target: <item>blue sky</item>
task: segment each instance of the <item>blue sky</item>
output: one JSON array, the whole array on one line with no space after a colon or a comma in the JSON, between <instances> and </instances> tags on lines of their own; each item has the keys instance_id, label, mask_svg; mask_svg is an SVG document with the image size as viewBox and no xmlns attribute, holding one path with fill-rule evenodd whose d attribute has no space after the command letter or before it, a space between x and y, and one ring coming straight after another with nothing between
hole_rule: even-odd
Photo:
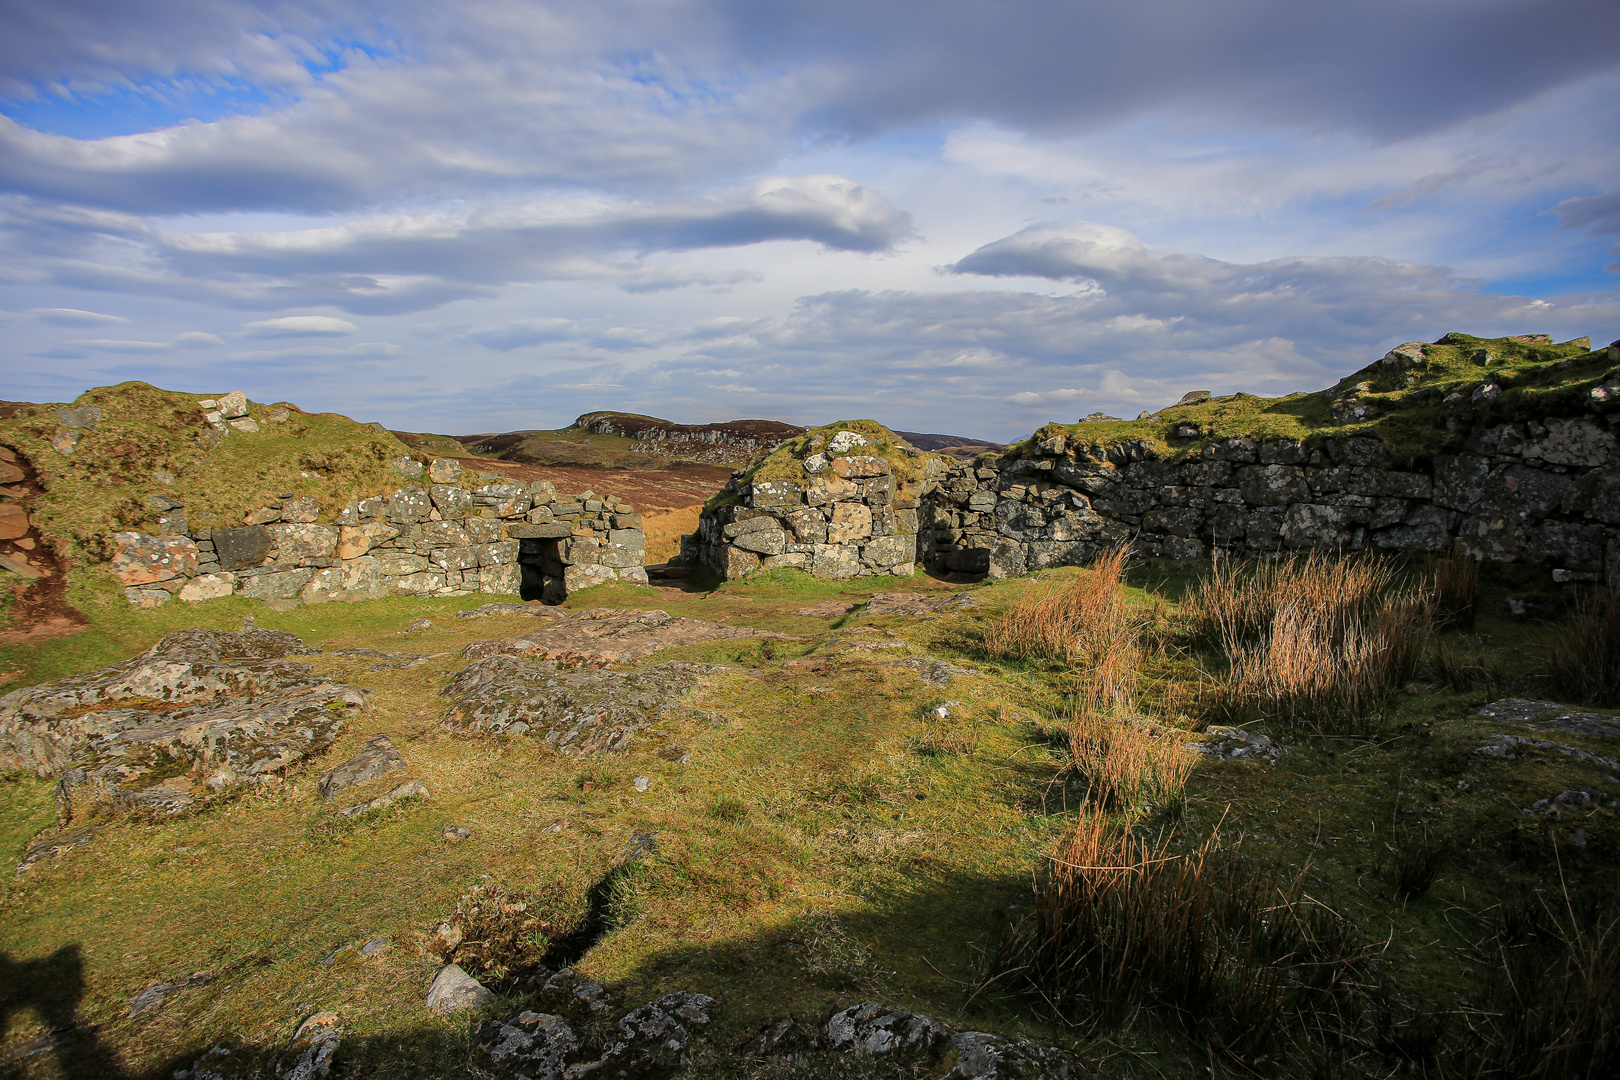
<instances>
[{"instance_id":1,"label":"blue sky","mask_svg":"<svg viewBox=\"0 0 1620 1080\"><path fill-rule=\"evenodd\" d=\"M863 414L906 428L1013 439L1050 420L1161 407L1191 388L1276 394L1322 387L1402 341L1460 331L1620 338L1620 9L1609 0L1347 0L1343 3L1030 0L1026 3L677 0L398 2L19 0L0 9L0 356L6 397L59 401L125 378L206 394L235 390L411 429L464 432L560 426L582 411L617 407L694 422L749 416L810 423Z\"/></svg>"}]
</instances>

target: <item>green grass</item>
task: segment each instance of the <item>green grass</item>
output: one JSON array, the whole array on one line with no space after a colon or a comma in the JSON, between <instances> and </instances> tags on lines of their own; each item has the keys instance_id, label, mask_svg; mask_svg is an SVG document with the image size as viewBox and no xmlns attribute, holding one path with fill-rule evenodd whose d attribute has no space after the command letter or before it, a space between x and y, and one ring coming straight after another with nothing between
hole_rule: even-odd
<instances>
[{"instance_id":1,"label":"green grass","mask_svg":"<svg viewBox=\"0 0 1620 1080\"><path fill-rule=\"evenodd\" d=\"M1198 404L1165 409L1143 420L1048 425L1009 449L1008 457L1035 453L1035 443L1062 435L1072 444L1106 447L1141 439L1164 459L1197 458L1211 441L1233 437L1298 439L1315 448L1327 437L1372 436L1383 442L1396 461L1408 461L1457 450L1471 426L1587 413L1586 393L1613 370L1604 350L1591 351L1574 344L1531 344L1452 333L1426 349L1427 366L1407 373L1386 372L1374 363L1322 391L1269 398L1240 393ZM1376 404L1381 414L1364 422L1335 424L1331 405L1342 394L1367 381L1370 391L1356 396ZM1445 405L1444 397L1461 391L1466 396L1488 381L1500 385L1503 392L1496 399ZM1174 438L1176 428L1195 423L1202 433L1193 440ZM1470 357L1483 348L1496 357L1489 369L1475 364Z\"/></svg>"},{"instance_id":2,"label":"green grass","mask_svg":"<svg viewBox=\"0 0 1620 1080\"><path fill-rule=\"evenodd\" d=\"M532 740L455 737L440 727L440 688L463 664L456 654L470 641L522 633L527 616L464 621L450 613L492 598L392 599L275 612L239 599L137 611L102 583L78 582L72 597L93 622L84 634L4 655L28 683L124 658L181 625L237 627L246 614L319 645L445 655L417 669L373 672L364 657L313 656L318 671L369 689L375 699L324 759L293 770L284 785L155 823L117 820L88 845L0 885L0 949L19 962L77 943L90 980L78 1016L134 1070L156 1073L230 1035L250 1047L278 1047L312 1006L340 1010L351 1067L405 1077L439 1075L468 1054L468 1020L430 1018L421 1005L435 962L425 936L480 881L582 898L634 832L657 832L657 853L613 886L608 933L580 965L628 1004L677 987L702 990L722 1000L711 1044L732 1047L782 1014L808 1021L872 997L979 1030L1021 1033L1078 1047L1103 1076L1154 1075L1141 1062L1188 1060L1228 1075L1233 1068L1173 1022L1144 1015L1120 1029L1068 1030L1022 1002L969 991L1028 899L1030 878L1077 808L1053 731L1073 682L1055 665L995 662L979 644L984 622L1037 583L1026 578L964 588L926 578L826 582L785 570L699 592L607 585L571 596L568 607L637 607L793 634L798 642L717 641L657 655L726 663L732 670L706 680L688 713L611 759L560 759ZM1511 763L1472 752L1503 725L1471 716L1488 694L1424 677L1403 693L1388 722L1368 740L1291 739L1281 763L1205 762L1195 771L1179 821L1146 820L1184 851L1217 829L1251 856L1297 874L1359 929L1392 1000L1447 1009L1475 985L1463 951L1496 904L1530 889L1556 887L1558 871L1577 894L1606 887L1620 861L1620 832L1610 811L1552 824L1520 812L1538 799L1588 784L1620 794L1601 770L1556 755ZM1200 573L1184 564L1140 561L1128 576L1133 602L1162 611L1146 670L1145 711L1168 724L1192 724L1173 710L1174 694L1211 661L1176 638L1174 605ZM410 766L353 793L355 803L408 778L424 780L432 798L343 824L313 790L316 777L379 732L388 732ZM1537 660L1547 628L1500 618L1508 583L1486 585L1475 631L1444 639L1488 657L1524 696L1550 695ZM877 590L972 591L980 606L925 620L852 614L832 621L793 614L816 600L861 601ZM48 780L0 783L0 842L10 858L55 814ZM1393 849L1425 830L1446 852L1433 887L1408 901L1393 897ZM125 1020L126 999L148 984L205 968L222 974L139 1020ZM944 689L926 685L900 658L935 655L971 672ZM930 708L948 698L973 739L944 745ZM382 934L395 948L368 960L349 948ZM26 1012L5 1037L8 1046L40 1031ZM438 839L445 824L468 826L474 838L453 846ZM55 1076L47 1054L22 1063L21 1076ZM1617 757L1600 739L1544 736ZM424 614L435 626L403 637L397 631ZM1300 1075L1298 1058L1276 1074Z\"/></svg>"}]
</instances>

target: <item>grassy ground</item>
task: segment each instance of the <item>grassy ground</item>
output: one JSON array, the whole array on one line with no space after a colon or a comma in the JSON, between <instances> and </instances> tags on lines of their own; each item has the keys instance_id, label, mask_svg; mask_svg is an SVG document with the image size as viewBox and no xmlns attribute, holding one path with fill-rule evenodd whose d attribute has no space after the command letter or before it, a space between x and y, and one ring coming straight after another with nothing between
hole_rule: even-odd
<instances>
[{"instance_id":1,"label":"grassy ground","mask_svg":"<svg viewBox=\"0 0 1620 1080\"><path fill-rule=\"evenodd\" d=\"M315 1008L340 1012L350 1075L444 1075L469 1059L467 1018L431 1018L421 1004L436 963L426 938L466 890L485 882L581 899L635 832L657 832L657 853L614 888L608 933L579 966L629 1003L675 987L706 991L722 1002L712 1044L730 1047L782 1014L809 1020L870 997L980 1030L1027 1033L1079 1049L1106 1076L1167 1076L1233 1068L1172 1018L1143 1014L1119 1026L1070 1028L1022 1000L974 992L986 963L1028 903L1032 876L1080 806L1058 722L1072 678L1052 665L993 661L982 648L985 624L1021 595L1082 571L975 586L916 579L830 583L785 570L694 592L609 585L570 597L568 607L636 606L793 634L799 641L720 641L658 655L728 664L696 703L714 718L679 723L622 755L578 761L551 755L533 740L451 736L437 695L467 642L522 632L526 616L464 621L450 614L488 597L314 606L280 614L239 599L137 612L81 583L73 595L94 625L79 635L4 656L24 684L122 659L181 625L237 626L245 615L327 649L316 669L372 691L375 701L322 760L293 771L282 785L158 822L114 821L85 846L0 884L0 947L19 987L56 979L72 959L83 973L68 1067L111 1052L134 1074L164 1075L221 1039L274 1048ZM1501 903L1537 889L1585 892L1612 884L1620 837L1609 810L1549 824L1522 809L1570 787L1620 791L1606 770L1554 754L1513 762L1473 754L1491 732L1514 730L1472 716L1500 687L1447 688L1432 671L1412 684L1375 737L1353 741L1293 738L1276 767L1251 761L1201 762L1179 815L1143 821L1181 851L1218 831L1252 857L1305 876L1309 891L1353 923L1394 1017L1447 1012L1476 986L1468 951ZM1146 663L1145 710L1163 722L1194 726L1176 694L1214 662L1176 636L1176 605L1202 572L1193 564L1139 562L1128 575L1130 601L1163 631ZM425 781L433 797L345 825L313 789L316 777L379 732L388 733L410 766L338 801L345 806L409 778ZM1500 587L1487 586L1477 627L1445 635L1446 646L1474 653L1520 696L1556 696L1538 677L1545 627L1502 620ZM972 593L979 605L940 617L802 617L794 609L827 599L860 602L874 589ZM0 852L12 858L55 814L49 781L15 778L0 785ZM1391 877L1399 854L1424 835L1443 853L1438 876L1424 895L1395 900ZM127 1000L148 985L205 970L215 977L127 1020ZM371 660L332 654L345 647L444 655L416 669L370 671ZM968 670L946 688L931 687L898 660L928 654ZM0 1040L0 1055L46 1032L38 1010L19 1006ZM56 1056L43 1052L10 1065L22 1077L62 1076ZM1387 1074L1395 1067L1376 1053L1345 1075ZM1618 757L1601 739L1536 735ZM472 829L472 840L452 846L439 838L450 823ZM392 947L365 959L353 947L381 935ZM1309 1074L1299 1055L1259 1071ZM408 636L399 631L422 615L435 625Z\"/></svg>"}]
</instances>

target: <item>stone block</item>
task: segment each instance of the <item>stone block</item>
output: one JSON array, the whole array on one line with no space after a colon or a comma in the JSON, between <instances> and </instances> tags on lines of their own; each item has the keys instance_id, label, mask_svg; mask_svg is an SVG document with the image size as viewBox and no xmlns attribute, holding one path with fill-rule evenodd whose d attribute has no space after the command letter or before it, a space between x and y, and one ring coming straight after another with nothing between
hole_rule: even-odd
<instances>
[{"instance_id":1,"label":"stone block","mask_svg":"<svg viewBox=\"0 0 1620 1080\"><path fill-rule=\"evenodd\" d=\"M390 578L389 583L390 589L395 592L416 595L429 595L446 587L448 579L444 573L436 571L424 571Z\"/></svg>"},{"instance_id":2,"label":"stone block","mask_svg":"<svg viewBox=\"0 0 1620 1080\"><path fill-rule=\"evenodd\" d=\"M276 600L296 600L303 589L313 578L317 571L310 568L295 568L256 575L238 580L236 594L263 601Z\"/></svg>"},{"instance_id":3,"label":"stone block","mask_svg":"<svg viewBox=\"0 0 1620 1080\"><path fill-rule=\"evenodd\" d=\"M451 485L459 483L462 477L463 467L457 459L440 458L431 460L428 466L428 476L433 485Z\"/></svg>"},{"instance_id":4,"label":"stone block","mask_svg":"<svg viewBox=\"0 0 1620 1080\"><path fill-rule=\"evenodd\" d=\"M305 496L284 501L280 509L280 521L290 523L311 523L316 520L319 510L317 501L312 497Z\"/></svg>"},{"instance_id":5,"label":"stone block","mask_svg":"<svg viewBox=\"0 0 1620 1080\"><path fill-rule=\"evenodd\" d=\"M509 536L516 539L561 539L571 535L573 527L566 522L551 521L546 523L508 525L505 530Z\"/></svg>"},{"instance_id":6,"label":"stone block","mask_svg":"<svg viewBox=\"0 0 1620 1080\"><path fill-rule=\"evenodd\" d=\"M782 524L775 516L757 511L750 511L745 518L740 513L735 520L723 526L721 534L724 539L732 540L751 532L760 531L781 530Z\"/></svg>"},{"instance_id":7,"label":"stone block","mask_svg":"<svg viewBox=\"0 0 1620 1080\"><path fill-rule=\"evenodd\" d=\"M505 540L476 546L479 567L487 567L516 563L519 549L518 540Z\"/></svg>"},{"instance_id":8,"label":"stone block","mask_svg":"<svg viewBox=\"0 0 1620 1080\"><path fill-rule=\"evenodd\" d=\"M424 467L420 461L408 456L401 456L390 460L389 464L399 475L406 479L415 480L421 479L424 474Z\"/></svg>"},{"instance_id":9,"label":"stone block","mask_svg":"<svg viewBox=\"0 0 1620 1080\"><path fill-rule=\"evenodd\" d=\"M216 409L226 420L240 418L246 416L249 410L249 404L245 394L240 391L234 391L216 399Z\"/></svg>"},{"instance_id":10,"label":"stone block","mask_svg":"<svg viewBox=\"0 0 1620 1080\"><path fill-rule=\"evenodd\" d=\"M551 522L556 519L548 504L539 504L531 507L530 511L524 516L527 522L533 524L542 524Z\"/></svg>"},{"instance_id":11,"label":"stone block","mask_svg":"<svg viewBox=\"0 0 1620 1080\"><path fill-rule=\"evenodd\" d=\"M1341 545L1345 539L1346 527L1350 522L1346 509L1342 506L1308 503L1301 503L1288 507L1281 520L1279 537L1288 546L1297 548L1314 547L1332 547Z\"/></svg>"},{"instance_id":12,"label":"stone block","mask_svg":"<svg viewBox=\"0 0 1620 1080\"><path fill-rule=\"evenodd\" d=\"M772 528L753 529L737 536L731 541L736 547L762 555L772 556L784 554L788 534L779 526Z\"/></svg>"},{"instance_id":13,"label":"stone block","mask_svg":"<svg viewBox=\"0 0 1620 1080\"><path fill-rule=\"evenodd\" d=\"M432 547L450 546L453 547L470 545L472 541L460 521L445 520L436 522L427 522L416 527L420 532L420 541Z\"/></svg>"},{"instance_id":14,"label":"stone block","mask_svg":"<svg viewBox=\"0 0 1620 1080\"><path fill-rule=\"evenodd\" d=\"M808 553L798 552L787 552L780 555L770 556L761 559L761 570L769 570L781 568L794 568L803 569L807 567L811 557Z\"/></svg>"},{"instance_id":15,"label":"stone block","mask_svg":"<svg viewBox=\"0 0 1620 1080\"><path fill-rule=\"evenodd\" d=\"M855 498L858 493L856 484L846 479L833 475L815 477L809 480L804 491L804 502L812 506L820 506Z\"/></svg>"},{"instance_id":16,"label":"stone block","mask_svg":"<svg viewBox=\"0 0 1620 1080\"><path fill-rule=\"evenodd\" d=\"M433 507L431 499L427 491L417 488L399 489L387 498L386 506L381 516L394 523L409 524L428 520Z\"/></svg>"},{"instance_id":17,"label":"stone block","mask_svg":"<svg viewBox=\"0 0 1620 1080\"><path fill-rule=\"evenodd\" d=\"M887 569L904 562L911 562L915 561L916 545L914 537L885 536L874 539L861 549L861 559L865 564L881 569Z\"/></svg>"},{"instance_id":18,"label":"stone block","mask_svg":"<svg viewBox=\"0 0 1620 1080\"><path fill-rule=\"evenodd\" d=\"M642 515L633 513L619 513L611 515L611 522L614 529L619 530L642 530L644 526Z\"/></svg>"},{"instance_id":19,"label":"stone block","mask_svg":"<svg viewBox=\"0 0 1620 1080\"><path fill-rule=\"evenodd\" d=\"M870 440L866 437L857 432L845 429L834 434L826 444L826 451L835 454L845 454L857 447L870 445Z\"/></svg>"},{"instance_id":20,"label":"stone block","mask_svg":"<svg viewBox=\"0 0 1620 1080\"><path fill-rule=\"evenodd\" d=\"M872 512L869 507L855 503L839 503L834 506L828 529L828 545L840 545L869 538L872 534Z\"/></svg>"},{"instance_id":21,"label":"stone block","mask_svg":"<svg viewBox=\"0 0 1620 1080\"><path fill-rule=\"evenodd\" d=\"M235 576L229 572L214 574L202 574L188 581L179 591L178 598L183 601L194 602L225 597L231 595L235 587Z\"/></svg>"},{"instance_id":22,"label":"stone block","mask_svg":"<svg viewBox=\"0 0 1620 1080\"><path fill-rule=\"evenodd\" d=\"M827 525L825 515L818 507L806 507L787 514L787 521L797 541L802 544L826 543Z\"/></svg>"},{"instance_id":23,"label":"stone block","mask_svg":"<svg viewBox=\"0 0 1620 1080\"><path fill-rule=\"evenodd\" d=\"M471 543L491 543L499 541L502 536L502 524L496 520L479 517L470 517L463 519L460 523Z\"/></svg>"},{"instance_id":24,"label":"stone block","mask_svg":"<svg viewBox=\"0 0 1620 1080\"><path fill-rule=\"evenodd\" d=\"M1382 443L1377 438L1357 437L1327 439L1326 448L1329 457L1335 465L1373 467L1385 465L1389 457Z\"/></svg>"},{"instance_id":25,"label":"stone block","mask_svg":"<svg viewBox=\"0 0 1620 1080\"><path fill-rule=\"evenodd\" d=\"M1249 463L1257 461L1259 454L1259 447L1255 439L1240 436L1216 440L1205 448L1204 456L1210 460Z\"/></svg>"},{"instance_id":26,"label":"stone block","mask_svg":"<svg viewBox=\"0 0 1620 1080\"><path fill-rule=\"evenodd\" d=\"M835 475L847 479L863 479L879 477L888 474L889 466L882 458L861 455L838 458L832 461L831 468Z\"/></svg>"},{"instance_id":27,"label":"stone block","mask_svg":"<svg viewBox=\"0 0 1620 1080\"><path fill-rule=\"evenodd\" d=\"M113 533L115 553L111 561L111 569L125 586L137 586L193 575L197 572L198 550L195 542L183 537L157 537L131 532Z\"/></svg>"},{"instance_id":28,"label":"stone block","mask_svg":"<svg viewBox=\"0 0 1620 1080\"><path fill-rule=\"evenodd\" d=\"M499 595L516 595L520 592L521 578L521 571L516 563L503 564L484 567L480 572L478 587L481 592Z\"/></svg>"},{"instance_id":29,"label":"stone block","mask_svg":"<svg viewBox=\"0 0 1620 1080\"><path fill-rule=\"evenodd\" d=\"M439 512L442 518L451 519L464 517L473 510L473 496L462 488L436 482L429 489L429 494L433 505Z\"/></svg>"},{"instance_id":30,"label":"stone block","mask_svg":"<svg viewBox=\"0 0 1620 1080\"><path fill-rule=\"evenodd\" d=\"M572 565L565 568L563 577L565 590L570 594L593 586L617 580L617 572L612 568L596 565Z\"/></svg>"},{"instance_id":31,"label":"stone block","mask_svg":"<svg viewBox=\"0 0 1620 1080\"><path fill-rule=\"evenodd\" d=\"M804 492L797 483L790 481L757 481L750 485L748 495L749 505L758 508L774 508L800 505L804 503Z\"/></svg>"},{"instance_id":32,"label":"stone block","mask_svg":"<svg viewBox=\"0 0 1620 1080\"><path fill-rule=\"evenodd\" d=\"M477 568L479 564L479 549L470 545L434 549L429 558L433 564L446 571L459 571Z\"/></svg>"},{"instance_id":33,"label":"stone block","mask_svg":"<svg viewBox=\"0 0 1620 1080\"><path fill-rule=\"evenodd\" d=\"M1301 440L1284 438L1278 438L1264 441L1259 448L1259 460L1261 464L1302 465L1308 462L1309 454Z\"/></svg>"},{"instance_id":34,"label":"stone block","mask_svg":"<svg viewBox=\"0 0 1620 1080\"><path fill-rule=\"evenodd\" d=\"M378 573L391 577L396 577L420 573L428 568L429 562L427 558L406 552L380 552L373 556Z\"/></svg>"},{"instance_id":35,"label":"stone block","mask_svg":"<svg viewBox=\"0 0 1620 1080\"><path fill-rule=\"evenodd\" d=\"M914 509L896 509L893 530L898 535L910 535L918 532L920 525L918 511Z\"/></svg>"},{"instance_id":36,"label":"stone block","mask_svg":"<svg viewBox=\"0 0 1620 1080\"><path fill-rule=\"evenodd\" d=\"M1612 431L1589 419L1550 418L1541 425L1545 433L1526 442L1520 453L1528 461L1540 461L1548 464L1587 468L1608 466L1620 459L1620 442Z\"/></svg>"},{"instance_id":37,"label":"stone block","mask_svg":"<svg viewBox=\"0 0 1620 1080\"><path fill-rule=\"evenodd\" d=\"M261 565L271 548L271 537L263 525L229 528L215 528L211 535L221 567L226 570L244 569Z\"/></svg>"},{"instance_id":38,"label":"stone block","mask_svg":"<svg viewBox=\"0 0 1620 1080\"><path fill-rule=\"evenodd\" d=\"M826 579L844 580L860 576L861 568L858 548L852 545L829 543L814 545L808 568L813 576Z\"/></svg>"},{"instance_id":39,"label":"stone block","mask_svg":"<svg viewBox=\"0 0 1620 1080\"><path fill-rule=\"evenodd\" d=\"M1265 465L1244 467L1237 472L1237 488L1250 506L1280 506L1310 500L1310 489L1305 479L1304 470L1296 466Z\"/></svg>"},{"instance_id":40,"label":"stone block","mask_svg":"<svg viewBox=\"0 0 1620 1080\"><path fill-rule=\"evenodd\" d=\"M335 555L340 533L338 527L312 524L278 524L264 527L278 553L277 563L288 565L298 563L304 559L327 558Z\"/></svg>"}]
</instances>

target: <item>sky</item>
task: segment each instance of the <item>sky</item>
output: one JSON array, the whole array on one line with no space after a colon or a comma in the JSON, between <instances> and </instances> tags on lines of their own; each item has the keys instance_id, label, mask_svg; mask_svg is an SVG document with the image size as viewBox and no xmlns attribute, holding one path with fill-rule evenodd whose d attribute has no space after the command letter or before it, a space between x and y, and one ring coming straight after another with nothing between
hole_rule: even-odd
<instances>
[{"instance_id":1,"label":"sky","mask_svg":"<svg viewBox=\"0 0 1620 1080\"><path fill-rule=\"evenodd\" d=\"M1620 3L1609 0L1108 0L589 0L389 0L7 0L0 4L0 399L67 402L88 388L135 379L202 395L234 390L408 430L465 433L563 426L584 411L615 408L695 423L749 417L808 424L869 416L897 428L1007 440L1097 411L1130 417L1195 389L1275 395L1324 387L1402 342L1461 332L1620 339Z\"/></svg>"}]
</instances>

